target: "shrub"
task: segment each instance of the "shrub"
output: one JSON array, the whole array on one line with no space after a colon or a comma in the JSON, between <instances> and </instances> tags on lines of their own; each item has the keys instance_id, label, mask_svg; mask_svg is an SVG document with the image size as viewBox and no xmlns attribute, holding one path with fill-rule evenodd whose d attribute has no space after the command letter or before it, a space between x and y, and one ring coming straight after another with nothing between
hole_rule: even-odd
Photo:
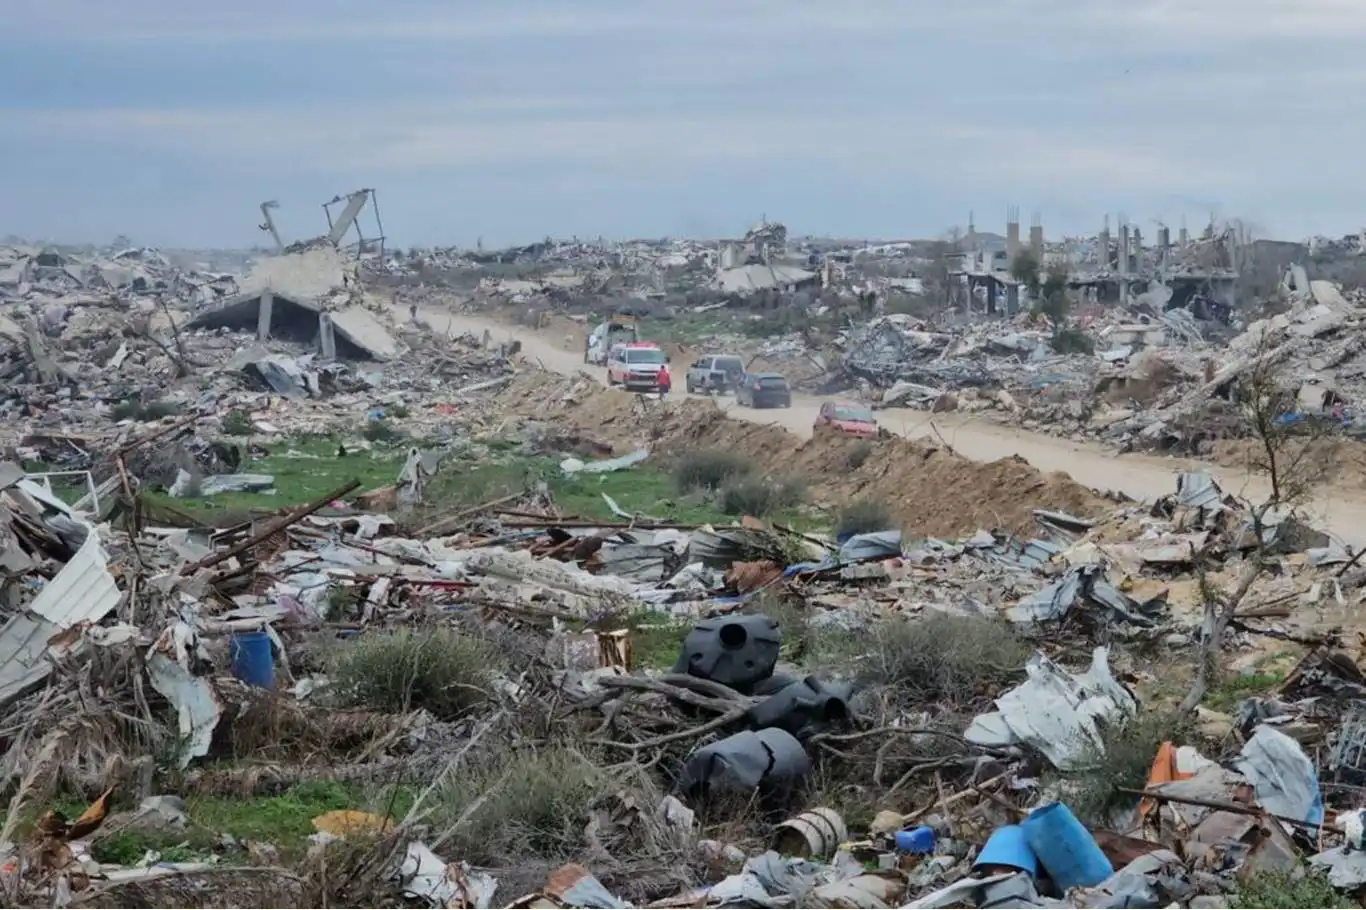
<instances>
[{"instance_id":1,"label":"shrub","mask_svg":"<svg viewBox=\"0 0 1366 910\"><path fill-rule=\"evenodd\" d=\"M157 420L178 414L181 410L180 405L174 402L163 400L159 400L148 403L143 409L142 420Z\"/></svg>"},{"instance_id":2,"label":"shrub","mask_svg":"<svg viewBox=\"0 0 1366 910\"><path fill-rule=\"evenodd\" d=\"M868 440L858 440L847 451L844 458L845 466L851 471L856 470L863 466L873 454L874 448L873 443Z\"/></svg>"},{"instance_id":3,"label":"shrub","mask_svg":"<svg viewBox=\"0 0 1366 910\"><path fill-rule=\"evenodd\" d=\"M332 674L337 697L343 704L390 712L403 712L423 708L442 720L456 718L489 701L489 683L502 667L501 652L485 639L448 629L421 631L404 629L389 633L367 634L355 641L343 644L334 655Z\"/></svg>"},{"instance_id":4,"label":"shrub","mask_svg":"<svg viewBox=\"0 0 1366 910\"><path fill-rule=\"evenodd\" d=\"M1173 713L1143 713L1108 724L1101 729L1101 746L1087 743L1078 768L1065 773L1057 772L1049 776L1067 792L1067 803L1080 820L1097 825L1105 825L1116 812L1136 804L1137 798L1121 791L1125 789L1141 789L1146 785L1157 749L1166 740L1179 742L1194 731L1189 716Z\"/></svg>"},{"instance_id":5,"label":"shrub","mask_svg":"<svg viewBox=\"0 0 1366 910\"><path fill-rule=\"evenodd\" d=\"M501 865L516 857L532 855L542 858L567 859L584 846L586 825L592 803L618 789L621 784L579 754L560 746L534 752L524 751L451 776L433 796L433 827L450 831L446 841L448 852L474 864Z\"/></svg>"},{"instance_id":6,"label":"shrub","mask_svg":"<svg viewBox=\"0 0 1366 910\"><path fill-rule=\"evenodd\" d=\"M1025 663L1033 650L1005 624L994 620L933 613L917 620L898 618L880 624L873 629L871 654L865 660L864 677L866 683L889 685L905 691L914 701L927 702L945 699L961 703L975 696L988 696L1023 677Z\"/></svg>"},{"instance_id":7,"label":"shrub","mask_svg":"<svg viewBox=\"0 0 1366 910\"><path fill-rule=\"evenodd\" d=\"M366 421L361 430L361 436L369 442L381 442L392 441L402 436L398 431L382 419Z\"/></svg>"},{"instance_id":8,"label":"shrub","mask_svg":"<svg viewBox=\"0 0 1366 910\"><path fill-rule=\"evenodd\" d=\"M836 526L836 535L849 534L857 534L894 529L896 525L890 511L883 503L867 499L859 499L849 503L842 508L837 517Z\"/></svg>"},{"instance_id":9,"label":"shrub","mask_svg":"<svg viewBox=\"0 0 1366 910\"><path fill-rule=\"evenodd\" d=\"M729 481L749 475L752 470L751 462L744 457L735 453L711 450L686 453L678 460L673 471L675 481L681 493L717 490Z\"/></svg>"},{"instance_id":10,"label":"shrub","mask_svg":"<svg viewBox=\"0 0 1366 910\"><path fill-rule=\"evenodd\" d=\"M777 481L754 477L744 477L729 481L721 490L719 505L722 511L731 515L741 515L746 514L757 517L764 517L795 506L802 501L804 491L799 482L790 479Z\"/></svg>"},{"instance_id":11,"label":"shrub","mask_svg":"<svg viewBox=\"0 0 1366 910\"><path fill-rule=\"evenodd\" d=\"M223 419L221 423L221 429L224 434L234 436L250 436L253 432L253 424L249 415L245 410L231 410Z\"/></svg>"},{"instance_id":12,"label":"shrub","mask_svg":"<svg viewBox=\"0 0 1366 910\"><path fill-rule=\"evenodd\" d=\"M150 421L157 420L180 413L180 406L173 402L159 399L144 403L140 397L133 397L114 405L111 410L111 415L114 420L119 421L129 419L140 421Z\"/></svg>"},{"instance_id":13,"label":"shrub","mask_svg":"<svg viewBox=\"0 0 1366 910\"><path fill-rule=\"evenodd\" d=\"M1079 328L1073 327L1066 327L1054 332L1051 343L1055 352L1061 354L1082 354L1089 355L1094 353L1094 343L1091 337Z\"/></svg>"}]
</instances>

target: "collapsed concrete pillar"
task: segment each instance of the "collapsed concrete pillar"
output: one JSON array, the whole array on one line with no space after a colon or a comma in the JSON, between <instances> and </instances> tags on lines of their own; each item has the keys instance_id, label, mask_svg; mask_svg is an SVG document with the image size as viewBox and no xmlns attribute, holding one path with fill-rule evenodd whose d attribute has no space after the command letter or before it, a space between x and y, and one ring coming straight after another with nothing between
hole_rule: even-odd
<instances>
[{"instance_id":1,"label":"collapsed concrete pillar","mask_svg":"<svg viewBox=\"0 0 1366 910\"><path fill-rule=\"evenodd\" d=\"M1009 206L1007 212L1006 237L1006 249L1008 262L1013 264L1021 250L1020 227L1018 216L1018 208L1014 206Z\"/></svg>"},{"instance_id":2,"label":"collapsed concrete pillar","mask_svg":"<svg viewBox=\"0 0 1366 910\"><path fill-rule=\"evenodd\" d=\"M41 381L46 384L55 383L61 376L61 372L56 361L49 355L36 326L30 322L25 328L25 335L31 361L38 373Z\"/></svg>"},{"instance_id":3,"label":"collapsed concrete pillar","mask_svg":"<svg viewBox=\"0 0 1366 910\"><path fill-rule=\"evenodd\" d=\"M333 323L329 313L319 313L319 345L320 357L324 360L334 360L336 356L336 347Z\"/></svg>"},{"instance_id":4,"label":"collapsed concrete pillar","mask_svg":"<svg viewBox=\"0 0 1366 910\"><path fill-rule=\"evenodd\" d=\"M271 330L273 311L273 295L271 291L267 290L261 293L259 300L257 333L259 342L269 340Z\"/></svg>"}]
</instances>

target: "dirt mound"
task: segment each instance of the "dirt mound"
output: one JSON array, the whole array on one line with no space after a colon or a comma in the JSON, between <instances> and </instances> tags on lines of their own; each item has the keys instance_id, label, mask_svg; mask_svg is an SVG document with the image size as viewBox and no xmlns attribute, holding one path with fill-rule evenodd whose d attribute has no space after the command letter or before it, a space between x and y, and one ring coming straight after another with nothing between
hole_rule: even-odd
<instances>
[{"instance_id":1,"label":"dirt mound","mask_svg":"<svg viewBox=\"0 0 1366 910\"><path fill-rule=\"evenodd\" d=\"M1038 531L1031 514L1036 509L1060 510L1088 518L1109 511L1109 501L1060 472L1044 473L1017 456L986 463L976 462L924 442L895 438L868 443L836 435L819 434L801 447L790 466L809 480L812 499L834 507L855 498L870 499L888 505L910 535L957 538L980 529L1004 529L1027 535Z\"/></svg>"},{"instance_id":2,"label":"dirt mound","mask_svg":"<svg viewBox=\"0 0 1366 910\"><path fill-rule=\"evenodd\" d=\"M749 456L766 474L802 477L814 503L836 508L856 497L872 498L889 506L910 534L955 538L985 528L1031 533L1033 509L1061 510L1089 518L1108 512L1108 501L1063 473L1043 473L1018 456L982 464L926 443L895 437L868 442L824 432L805 442L782 427L729 418L711 399L690 398L667 405L601 386L586 376L574 378L535 372L518 377L499 398L509 412L555 424L614 445L620 453L645 444L661 457L712 448Z\"/></svg>"}]
</instances>

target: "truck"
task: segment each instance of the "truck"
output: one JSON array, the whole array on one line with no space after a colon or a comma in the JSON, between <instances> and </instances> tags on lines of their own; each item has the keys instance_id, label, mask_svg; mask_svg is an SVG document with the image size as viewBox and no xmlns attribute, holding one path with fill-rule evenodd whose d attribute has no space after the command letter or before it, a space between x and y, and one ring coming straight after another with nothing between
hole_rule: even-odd
<instances>
[{"instance_id":1,"label":"truck","mask_svg":"<svg viewBox=\"0 0 1366 910\"><path fill-rule=\"evenodd\" d=\"M608 356L613 347L620 344L634 343L640 340L636 317L624 314L617 314L601 323L591 331L585 342L584 364L607 366Z\"/></svg>"},{"instance_id":2,"label":"truck","mask_svg":"<svg viewBox=\"0 0 1366 910\"><path fill-rule=\"evenodd\" d=\"M710 393L722 393L735 390L745 372L745 363L741 357L732 355L708 355L697 360L689 367L685 380L687 393L705 392Z\"/></svg>"}]
</instances>

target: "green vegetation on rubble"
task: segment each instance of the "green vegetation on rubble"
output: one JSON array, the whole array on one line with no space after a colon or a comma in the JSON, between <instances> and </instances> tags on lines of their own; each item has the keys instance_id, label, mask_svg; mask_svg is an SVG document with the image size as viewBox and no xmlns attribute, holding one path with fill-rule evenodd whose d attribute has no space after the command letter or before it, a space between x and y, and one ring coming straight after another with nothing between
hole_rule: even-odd
<instances>
[{"instance_id":1,"label":"green vegetation on rubble","mask_svg":"<svg viewBox=\"0 0 1366 910\"><path fill-rule=\"evenodd\" d=\"M1318 872L1310 872L1298 877L1288 874L1264 872L1253 875L1241 883L1228 904L1233 908L1339 908L1354 908L1360 906L1360 902L1352 900L1335 890L1325 875Z\"/></svg>"},{"instance_id":2,"label":"green vegetation on rubble","mask_svg":"<svg viewBox=\"0 0 1366 910\"><path fill-rule=\"evenodd\" d=\"M238 469L243 473L269 474L275 478L275 493L226 493L210 497L174 499L162 493L146 493L149 499L186 513L211 515L217 512L236 512L250 510L275 510L308 502L355 479L361 480L363 490L374 489L393 482L405 458L403 449L377 446L368 451L355 443L348 446L343 440L324 437L306 437L264 444L270 453L261 459L244 460ZM346 455L339 455L339 447L346 447Z\"/></svg>"},{"instance_id":3,"label":"green vegetation on rubble","mask_svg":"<svg viewBox=\"0 0 1366 910\"><path fill-rule=\"evenodd\" d=\"M1079 767L1067 773L1051 771L1044 776L1048 783L1057 785L1067 794L1066 802L1079 819L1089 824L1102 827L1111 823L1113 814L1136 804L1135 796L1123 791L1142 789L1148 780L1154 757L1162 743L1169 741L1178 744L1189 742L1194 734L1194 726L1189 715L1147 710L1125 721L1104 725L1101 734L1102 744L1099 748L1089 744L1084 748Z\"/></svg>"},{"instance_id":4,"label":"green vegetation on rubble","mask_svg":"<svg viewBox=\"0 0 1366 910\"><path fill-rule=\"evenodd\" d=\"M397 714L423 708L440 720L454 720L490 701L492 679L503 669L503 656L495 644L481 637L443 628L422 631L403 629L369 634L338 647L330 672L337 698L343 703Z\"/></svg>"},{"instance_id":5,"label":"green vegetation on rubble","mask_svg":"<svg viewBox=\"0 0 1366 910\"><path fill-rule=\"evenodd\" d=\"M733 523L741 511L761 511L767 517L809 528L813 523L799 508L801 489L793 484L773 483L758 491L752 477L721 490L709 491L700 485L683 492L667 467L652 461L613 473L566 475L559 468L562 457L517 455L513 443L495 441L473 444L468 453L445 453L438 474L428 482L423 509L435 520L444 515L512 495L544 482L562 515L601 520L618 520L602 495L607 494L625 511L685 524ZM146 493L150 502L205 519L254 511L272 511L308 502L357 478L362 492L393 484L406 457L405 444L376 441L368 444L327 437L309 437L266 443L269 455L241 463L240 472L268 474L275 478L274 492L236 493L174 499L161 492ZM69 498L84 491L73 489L60 491Z\"/></svg>"},{"instance_id":6,"label":"green vegetation on rubble","mask_svg":"<svg viewBox=\"0 0 1366 910\"><path fill-rule=\"evenodd\" d=\"M274 796L189 795L185 799L185 810L190 822L182 828L122 822L117 808L92 839L92 857L101 862L135 866L150 850L167 862L196 861L218 854L228 861L248 862L246 854L227 850L234 840L240 850L247 842L273 845L284 858L299 857L309 848L309 837L315 833L313 818L328 812L343 809L365 810L392 819L401 819L413 804L414 794L405 788L381 787L366 791L334 781L322 780L299 783ZM78 800L67 798L55 801L54 807L70 818L75 818L86 806Z\"/></svg>"}]
</instances>

